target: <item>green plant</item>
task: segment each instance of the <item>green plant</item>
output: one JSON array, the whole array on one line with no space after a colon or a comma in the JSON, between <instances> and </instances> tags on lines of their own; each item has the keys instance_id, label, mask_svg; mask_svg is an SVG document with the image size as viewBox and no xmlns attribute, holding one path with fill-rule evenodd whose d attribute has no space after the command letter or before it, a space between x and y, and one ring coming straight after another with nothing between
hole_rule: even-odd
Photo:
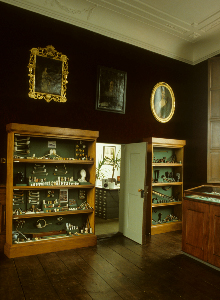
<instances>
[{"instance_id":1,"label":"green plant","mask_svg":"<svg viewBox=\"0 0 220 300\"><path fill-rule=\"evenodd\" d=\"M114 152L113 155L114 156L110 159L108 159L109 166L110 165L112 165L112 173L111 182L113 182L113 181L115 170L118 170L120 167L121 162L121 158L117 157L119 156L120 149L117 154L116 156Z\"/></svg>"},{"instance_id":2,"label":"green plant","mask_svg":"<svg viewBox=\"0 0 220 300\"><path fill-rule=\"evenodd\" d=\"M108 158L103 157L105 158L101 161L99 161L98 166L96 169L96 179L99 180L100 180L105 177L105 175L106 171L104 170L102 170L103 165L106 163L107 159Z\"/></svg>"},{"instance_id":3,"label":"green plant","mask_svg":"<svg viewBox=\"0 0 220 300\"><path fill-rule=\"evenodd\" d=\"M112 183L113 181L115 170L118 170L120 168L121 158L117 157L119 156L120 149L117 154L116 156L113 152L113 156L110 160L108 157L104 157L103 160L99 161L98 166L96 169L96 178L97 180L101 180L103 178L108 176L108 172L107 170L103 170L102 166L107 165L112 166L111 181Z\"/></svg>"}]
</instances>

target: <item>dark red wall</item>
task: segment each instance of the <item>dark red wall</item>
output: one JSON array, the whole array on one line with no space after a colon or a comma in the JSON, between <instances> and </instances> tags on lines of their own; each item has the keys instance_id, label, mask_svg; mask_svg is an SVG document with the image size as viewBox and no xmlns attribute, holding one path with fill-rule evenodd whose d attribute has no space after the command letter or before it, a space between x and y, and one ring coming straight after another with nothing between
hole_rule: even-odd
<instances>
[{"instance_id":1,"label":"dark red wall","mask_svg":"<svg viewBox=\"0 0 220 300\"><path fill-rule=\"evenodd\" d=\"M206 152L207 102L207 61L196 66L192 66L94 33L38 14L32 13L4 3L0 3L1 19L1 33L2 41L1 45L0 92L1 101L0 124L0 135L2 142L1 157L6 155L6 142L5 125L11 122L50 126L76 128L92 130L97 130L101 133L98 142L123 143L140 142L142 138L151 136L169 138L186 139L187 143L185 154L186 159L185 178L187 187L206 180ZM45 47L52 44L57 51L66 55L69 59L69 70L67 90L67 103L47 102L43 100L36 100L28 97L28 65L31 47ZM99 65L109 67L127 72L126 114L119 114L95 110L97 76L97 69ZM155 120L150 110L150 98L153 87L160 81L168 83L173 89L176 100L176 109L173 117L167 124L162 124ZM192 169L194 176L199 173L199 180L191 180ZM203 163L201 168L201 159Z\"/></svg>"}]
</instances>

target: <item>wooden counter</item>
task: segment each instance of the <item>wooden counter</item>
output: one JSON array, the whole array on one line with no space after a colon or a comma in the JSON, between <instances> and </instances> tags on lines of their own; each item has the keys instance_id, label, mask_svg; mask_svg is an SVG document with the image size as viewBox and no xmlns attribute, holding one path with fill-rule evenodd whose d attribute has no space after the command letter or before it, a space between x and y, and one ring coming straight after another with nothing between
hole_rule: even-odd
<instances>
[{"instance_id":1,"label":"wooden counter","mask_svg":"<svg viewBox=\"0 0 220 300\"><path fill-rule=\"evenodd\" d=\"M217 267L220 267L220 204L215 202L207 201L203 201L195 199L189 197L184 197L183 204L182 236L182 251L195 257L207 263L209 263Z\"/></svg>"}]
</instances>

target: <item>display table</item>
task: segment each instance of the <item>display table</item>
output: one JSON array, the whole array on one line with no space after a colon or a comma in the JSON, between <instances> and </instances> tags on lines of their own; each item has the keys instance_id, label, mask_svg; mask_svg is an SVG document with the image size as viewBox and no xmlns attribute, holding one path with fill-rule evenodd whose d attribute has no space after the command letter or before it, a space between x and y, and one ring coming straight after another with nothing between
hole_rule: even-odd
<instances>
[{"instance_id":1,"label":"display table","mask_svg":"<svg viewBox=\"0 0 220 300\"><path fill-rule=\"evenodd\" d=\"M119 196L120 188L108 189L110 188L102 188L96 187L95 198L95 215L98 217L105 219L109 219L118 218L119 216Z\"/></svg>"},{"instance_id":2,"label":"display table","mask_svg":"<svg viewBox=\"0 0 220 300\"><path fill-rule=\"evenodd\" d=\"M182 251L191 255L207 263L209 263L217 267L220 267L220 197L220 186L203 185L189 190L184 191L183 208L182 238Z\"/></svg>"}]
</instances>

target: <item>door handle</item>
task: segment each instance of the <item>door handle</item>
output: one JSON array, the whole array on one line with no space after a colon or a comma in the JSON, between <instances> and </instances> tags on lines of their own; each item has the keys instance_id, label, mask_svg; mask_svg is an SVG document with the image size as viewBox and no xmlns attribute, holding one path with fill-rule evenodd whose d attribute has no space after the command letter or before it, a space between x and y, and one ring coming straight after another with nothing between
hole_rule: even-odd
<instances>
[{"instance_id":1,"label":"door handle","mask_svg":"<svg viewBox=\"0 0 220 300\"><path fill-rule=\"evenodd\" d=\"M145 197L145 193L144 190L140 189L137 189L139 190L137 191L141 193L141 198L144 198Z\"/></svg>"},{"instance_id":2,"label":"door handle","mask_svg":"<svg viewBox=\"0 0 220 300\"><path fill-rule=\"evenodd\" d=\"M139 190L137 191L141 193L141 198L144 198L146 196L144 195L148 193L148 185L147 187L146 185L145 190L141 189L137 189Z\"/></svg>"}]
</instances>

